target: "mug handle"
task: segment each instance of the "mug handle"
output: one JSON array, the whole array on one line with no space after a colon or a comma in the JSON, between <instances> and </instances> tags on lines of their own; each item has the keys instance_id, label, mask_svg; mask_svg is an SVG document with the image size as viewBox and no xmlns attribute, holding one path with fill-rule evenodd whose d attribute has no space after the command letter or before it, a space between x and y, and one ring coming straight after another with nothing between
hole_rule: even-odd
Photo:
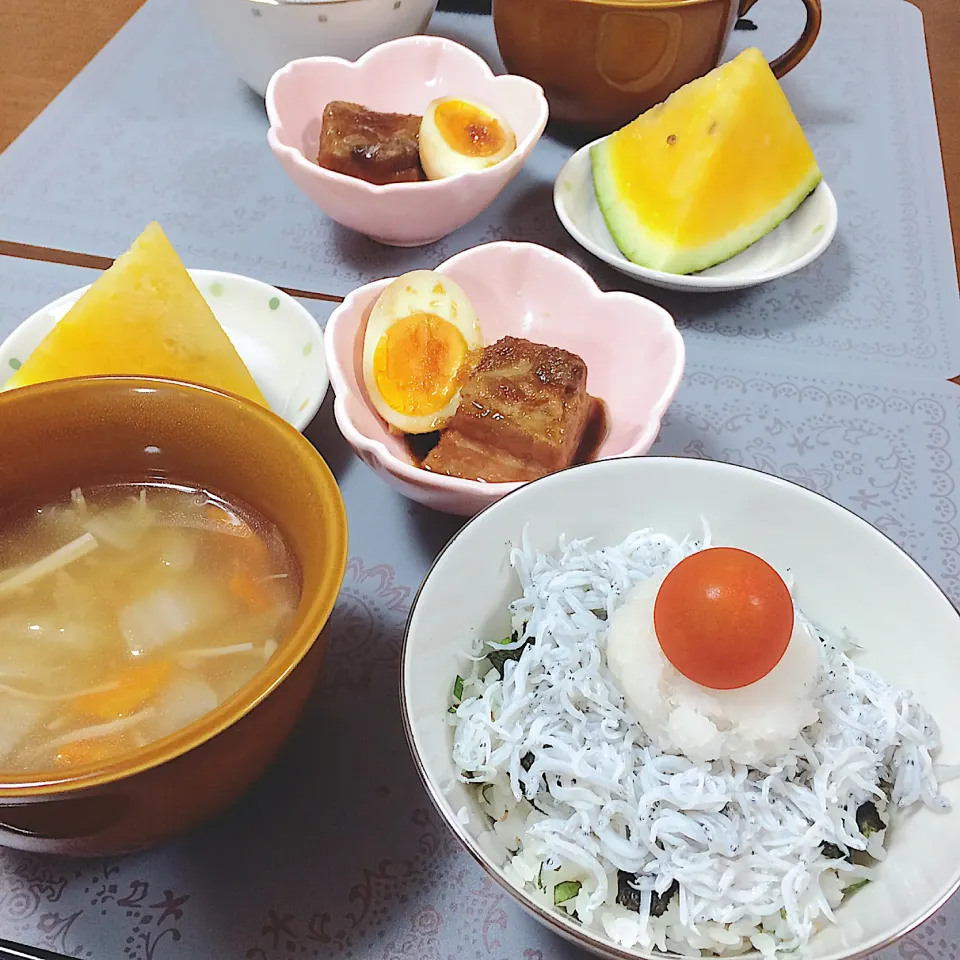
<instances>
[{"instance_id":1,"label":"mug handle","mask_svg":"<svg viewBox=\"0 0 960 960\"><path fill-rule=\"evenodd\" d=\"M794 68L809 52L817 37L820 29L822 16L821 5L821 0L802 0L806 9L806 22L801 35L797 42L778 58L771 62L770 66L775 76L780 79ZM740 0L739 5L738 17L744 17L758 0Z\"/></svg>"}]
</instances>

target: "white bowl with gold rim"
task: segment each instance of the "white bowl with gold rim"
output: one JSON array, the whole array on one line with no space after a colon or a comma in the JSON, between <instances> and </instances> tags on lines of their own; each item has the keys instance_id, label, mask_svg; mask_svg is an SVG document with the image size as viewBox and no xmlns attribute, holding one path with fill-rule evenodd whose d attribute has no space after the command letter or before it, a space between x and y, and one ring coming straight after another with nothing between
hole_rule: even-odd
<instances>
[{"instance_id":1,"label":"white bowl with gold rim","mask_svg":"<svg viewBox=\"0 0 960 960\"><path fill-rule=\"evenodd\" d=\"M944 747L937 760L950 772L960 761L960 699L956 695L956 678L960 673L960 617L949 599L919 565L881 532L845 508L801 486L752 469L696 458L630 457L587 463L525 484L467 522L444 548L424 578L408 617L401 656L400 691L402 717L415 764L429 796L450 829L484 870L537 920L586 951L609 960L664 960L678 955L619 946L606 935L541 902L505 868L512 856L453 763L453 731L449 715L454 678L472 669L475 642L510 634L509 603L522 595L521 583L509 561L510 546L524 542L534 551L554 551L560 538L593 540L592 550L621 542L632 531L648 527L680 540L709 524L713 543L747 549L793 575L797 600L814 623L838 636L846 632L864 647L855 659L899 687L910 690L939 723ZM942 814L922 805L895 816L886 839L887 857L876 867L874 881L836 908L836 924L826 924L796 956L811 960L858 960L899 939L933 914L960 886L960 780L952 776L942 787L954 810ZM931 955L903 946L902 958ZM759 952L739 956L762 960ZM731 861L741 867L751 858Z\"/></svg>"}]
</instances>

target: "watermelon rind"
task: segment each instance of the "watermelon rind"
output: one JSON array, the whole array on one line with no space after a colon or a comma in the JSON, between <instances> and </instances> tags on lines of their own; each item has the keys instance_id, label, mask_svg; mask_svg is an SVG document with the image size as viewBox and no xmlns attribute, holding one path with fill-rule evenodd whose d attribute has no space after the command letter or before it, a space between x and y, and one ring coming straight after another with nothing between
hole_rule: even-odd
<instances>
[{"instance_id":1,"label":"watermelon rind","mask_svg":"<svg viewBox=\"0 0 960 960\"><path fill-rule=\"evenodd\" d=\"M686 275L698 272L726 261L745 250L777 227L794 212L822 181L822 173L815 164L798 186L775 207L756 220L721 238L696 248L678 248L669 238L656 235L647 228L619 191L612 171L609 145L610 137L590 148L593 182L597 202L611 236L620 251L630 262L645 268L675 275Z\"/></svg>"}]
</instances>

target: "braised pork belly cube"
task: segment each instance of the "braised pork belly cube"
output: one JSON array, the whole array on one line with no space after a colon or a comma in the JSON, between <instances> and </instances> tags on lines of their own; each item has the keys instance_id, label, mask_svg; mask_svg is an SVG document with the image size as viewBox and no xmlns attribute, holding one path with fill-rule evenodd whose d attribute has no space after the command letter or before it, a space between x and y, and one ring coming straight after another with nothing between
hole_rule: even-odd
<instances>
[{"instance_id":1,"label":"braised pork belly cube","mask_svg":"<svg viewBox=\"0 0 960 960\"><path fill-rule=\"evenodd\" d=\"M529 481L572 465L577 455L594 403L586 391L587 367L581 358L565 350L507 336L486 348L472 378L463 386L459 408L438 443L422 462L425 469L451 476L493 482Z\"/></svg>"},{"instance_id":2,"label":"braised pork belly cube","mask_svg":"<svg viewBox=\"0 0 960 960\"><path fill-rule=\"evenodd\" d=\"M342 101L329 102L323 112L317 164L323 167L375 184L418 181L425 179L419 160L419 132L421 116L373 112L358 104Z\"/></svg>"}]
</instances>

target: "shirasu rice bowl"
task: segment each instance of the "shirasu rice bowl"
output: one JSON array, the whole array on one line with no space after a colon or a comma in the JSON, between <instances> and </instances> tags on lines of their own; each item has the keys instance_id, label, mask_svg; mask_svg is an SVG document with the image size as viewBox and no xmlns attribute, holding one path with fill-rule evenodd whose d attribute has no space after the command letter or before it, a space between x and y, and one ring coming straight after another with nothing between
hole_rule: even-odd
<instances>
[{"instance_id":1,"label":"shirasu rice bowl","mask_svg":"<svg viewBox=\"0 0 960 960\"><path fill-rule=\"evenodd\" d=\"M820 718L800 732L777 762L749 766L724 759L698 763L659 749L630 713L606 665L604 651L607 626L623 597L639 582L663 574L688 555L709 545L708 537L680 542L644 529L611 548L592 549L588 541L561 542L555 554L535 553L526 542L510 553L523 593L511 606L513 637L482 642L469 677L455 679L450 720L454 727L453 758L461 780L471 785L497 839L509 852L504 875L542 906L559 910L623 948L664 951L694 956L759 951L765 955L803 949L818 928L835 921L834 908L872 877L872 863L884 858L884 835L893 812L919 803L946 812L934 760L941 743L937 726L913 696L853 661L855 643L819 632L819 666L812 694Z\"/></svg>"}]
</instances>

